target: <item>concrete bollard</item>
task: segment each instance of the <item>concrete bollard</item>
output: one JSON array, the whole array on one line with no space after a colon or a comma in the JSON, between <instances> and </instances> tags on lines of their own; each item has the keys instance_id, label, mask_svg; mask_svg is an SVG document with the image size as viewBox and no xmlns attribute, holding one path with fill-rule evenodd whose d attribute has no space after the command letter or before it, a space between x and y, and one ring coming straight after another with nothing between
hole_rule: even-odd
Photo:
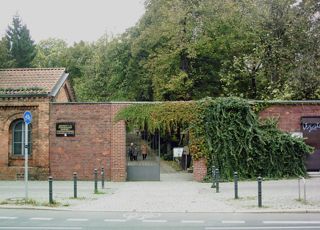
<instances>
[{"instance_id":1,"label":"concrete bollard","mask_svg":"<svg viewBox=\"0 0 320 230\"><path fill-rule=\"evenodd\" d=\"M304 195L304 202L308 201L306 199L306 182L305 178L300 176L298 179L298 186L299 198L298 198L300 202L301 200L301 194L300 196L301 192L300 185L300 181L302 178L303 183L303 187L304 193L303 191Z\"/></svg>"},{"instance_id":2,"label":"concrete bollard","mask_svg":"<svg viewBox=\"0 0 320 230\"><path fill-rule=\"evenodd\" d=\"M98 193L98 180L97 169L94 169L94 193Z\"/></svg>"},{"instance_id":3,"label":"concrete bollard","mask_svg":"<svg viewBox=\"0 0 320 230\"><path fill-rule=\"evenodd\" d=\"M215 171L216 185L216 193L219 193L219 186L220 176L218 167Z\"/></svg>"},{"instance_id":4,"label":"concrete bollard","mask_svg":"<svg viewBox=\"0 0 320 230\"><path fill-rule=\"evenodd\" d=\"M49 203L52 204L53 204L53 180L52 176L50 176L48 177L49 187Z\"/></svg>"},{"instance_id":5,"label":"concrete bollard","mask_svg":"<svg viewBox=\"0 0 320 230\"><path fill-rule=\"evenodd\" d=\"M238 196L238 173L236 172L234 172L234 191L235 195L234 193L234 198L236 199L240 198Z\"/></svg>"},{"instance_id":6,"label":"concrete bollard","mask_svg":"<svg viewBox=\"0 0 320 230\"><path fill-rule=\"evenodd\" d=\"M77 198L77 174L75 171L73 174L74 188L74 198Z\"/></svg>"},{"instance_id":7,"label":"concrete bollard","mask_svg":"<svg viewBox=\"0 0 320 230\"><path fill-rule=\"evenodd\" d=\"M258 182L258 207L262 207L262 179L260 175L257 180Z\"/></svg>"},{"instance_id":8,"label":"concrete bollard","mask_svg":"<svg viewBox=\"0 0 320 230\"><path fill-rule=\"evenodd\" d=\"M211 188L215 188L216 186L215 170L215 166L212 166L212 184Z\"/></svg>"},{"instance_id":9,"label":"concrete bollard","mask_svg":"<svg viewBox=\"0 0 320 230\"><path fill-rule=\"evenodd\" d=\"M102 189L104 189L105 176L104 167L102 167L101 170L101 177Z\"/></svg>"}]
</instances>

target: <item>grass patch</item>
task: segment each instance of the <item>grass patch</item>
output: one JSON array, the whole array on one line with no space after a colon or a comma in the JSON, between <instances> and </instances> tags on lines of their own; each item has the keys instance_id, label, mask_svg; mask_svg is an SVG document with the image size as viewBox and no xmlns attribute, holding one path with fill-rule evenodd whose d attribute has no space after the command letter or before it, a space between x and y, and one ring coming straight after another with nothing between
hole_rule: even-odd
<instances>
[{"instance_id":1,"label":"grass patch","mask_svg":"<svg viewBox=\"0 0 320 230\"><path fill-rule=\"evenodd\" d=\"M304 201L306 200L299 198L301 199L297 198L299 199L295 199L295 201L299 202L305 205L309 205L311 204L307 201Z\"/></svg>"},{"instance_id":2,"label":"grass patch","mask_svg":"<svg viewBox=\"0 0 320 230\"><path fill-rule=\"evenodd\" d=\"M178 171L182 171L181 165L176 161L174 160L172 161L165 161L166 163L167 164L175 170Z\"/></svg>"},{"instance_id":3,"label":"grass patch","mask_svg":"<svg viewBox=\"0 0 320 230\"><path fill-rule=\"evenodd\" d=\"M0 202L0 205L19 205L23 206L24 205L39 206L54 207L65 206L69 206L69 204L62 204L59 202L55 201L51 204L48 202L40 202L33 199L28 199L26 200L22 198L21 199L15 198L11 198Z\"/></svg>"},{"instance_id":4,"label":"grass patch","mask_svg":"<svg viewBox=\"0 0 320 230\"><path fill-rule=\"evenodd\" d=\"M41 206L52 207L58 207L63 205L61 203L54 200L53 201L52 203L46 202L42 203Z\"/></svg>"},{"instance_id":5,"label":"grass patch","mask_svg":"<svg viewBox=\"0 0 320 230\"><path fill-rule=\"evenodd\" d=\"M69 199L74 200L86 200L86 197L79 197L75 198L73 197L69 197Z\"/></svg>"},{"instance_id":6,"label":"grass patch","mask_svg":"<svg viewBox=\"0 0 320 230\"><path fill-rule=\"evenodd\" d=\"M106 194L106 192L99 191L95 191L94 194L99 195Z\"/></svg>"},{"instance_id":7,"label":"grass patch","mask_svg":"<svg viewBox=\"0 0 320 230\"><path fill-rule=\"evenodd\" d=\"M26 205L39 206L39 202L35 201L37 200L31 199L27 199L27 200L23 198L10 198L0 202L1 205L13 204L14 205Z\"/></svg>"}]
</instances>

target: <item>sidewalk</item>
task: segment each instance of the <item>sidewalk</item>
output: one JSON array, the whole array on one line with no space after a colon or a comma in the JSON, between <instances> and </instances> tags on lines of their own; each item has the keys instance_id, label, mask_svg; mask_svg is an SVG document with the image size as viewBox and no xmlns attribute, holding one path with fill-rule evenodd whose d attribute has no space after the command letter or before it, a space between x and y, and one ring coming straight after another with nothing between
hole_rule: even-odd
<instances>
[{"instance_id":1,"label":"sidewalk","mask_svg":"<svg viewBox=\"0 0 320 230\"><path fill-rule=\"evenodd\" d=\"M105 182L105 189L101 189L101 184L99 181L99 192L103 194L94 194L94 183L91 181L78 181L78 199L73 199L73 181L53 181L53 196L55 201L59 202L58 209L92 211L127 211L150 212L320 212L320 178L312 178L306 180L306 187L307 203L298 201L298 184L297 180L264 181L262 185L262 208L257 208L257 182L253 181L239 182L239 195L240 199L234 201L234 196L233 183L220 183L220 193L216 193L215 189L211 188L211 183L202 183L191 181L187 181L190 175L181 173L179 174L161 174L161 182ZM47 206L16 205L16 200L24 197L24 181L0 181L0 207L22 207L45 208ZM48 181L29 181L29 198L35 200L38 205L41 203L48 203ZM303 198L303 190L301 190L301 198ZM186 181L180 181L182 177Z\"/></svg>"}]
</instances>

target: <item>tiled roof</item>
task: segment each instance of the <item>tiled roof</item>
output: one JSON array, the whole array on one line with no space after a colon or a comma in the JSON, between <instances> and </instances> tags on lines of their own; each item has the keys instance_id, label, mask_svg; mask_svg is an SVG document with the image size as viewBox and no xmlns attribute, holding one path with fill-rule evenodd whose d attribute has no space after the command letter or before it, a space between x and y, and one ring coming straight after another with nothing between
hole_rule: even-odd
<instances>
[{"instance_id":1,"label":"tiled roof","mask_svg":"<svg viewBox=\"0 0 320 230\"><path fill-rule=\"evenodd\" d=\"M0 95L28 95L51 94L61 83L61 81L65 81L65 68L17 68L15 69L0 69Z\"/></svg>"}]
</instances>

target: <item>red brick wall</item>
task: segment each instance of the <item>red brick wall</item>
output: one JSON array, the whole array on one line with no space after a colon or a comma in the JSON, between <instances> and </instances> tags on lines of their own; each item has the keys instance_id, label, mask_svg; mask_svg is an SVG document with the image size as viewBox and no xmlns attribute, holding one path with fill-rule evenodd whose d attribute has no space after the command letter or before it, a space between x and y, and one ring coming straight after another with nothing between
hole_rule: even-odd
<instances>
[{"instance_id":1,"label":"red brick wall","mask_svg":"<svg viewBox=\"0 0 320 230\"><path fill-rule=\"evenodd\" d=\"M10 130L12 122L18 119L22 119L24 112L28 110L31 111L33 117L32 124L32 152L28 162L30 169L30 177L37 178L46 178L48 174L49 162L49 99L45 98L18 98L6 99L0 99L0 179L16 179L17 174L20 174L24 172L24 156L13 156L11 146L12 134Z\"/></svg>"},{"instance_id":2,"label":"red brick wall","mask_svg":"<svg viewBox=\"0 0 320 230\"><path fill-rule=\"evenodd\" d=\"M281 130L289 132L301 132L301 117L306 116L320 116L320 105L315 105L307 104L309 105L304 104L286 105L280 104L282 105L273 105L267 108L260 112L259 117L263 119L264 119L268 117L273 117L277 119L278 119L278 128Z\"/></svg>"},{"instance_id":3,"label":"red brick wall","mask_svg":"<svg viewBox=\"0 0 320 230\"><path fill-rule=\"evenodd\" d=\"M56 97L55 96L55 101L58 102L69 102L69 100L67 92L66 84L64 84L60 89Z\"/></svg>"},{"instance_id":4,"label":"red brick wall","mask_svg":"<svg viewBox=\"0 0 320 230\"><path fill-rule=\"evenodd\" d=\"M127 104L112 104L111 107L112 126L111 141L111 177L113 181L125 181L127 177L126 166L126 131L125 122L123 121L116 123L113 120L113 119L119 110L129 105Z\"/></svg>"},{"instance_id":5,"label":"red brick wall","mask_svg":"<svg viewBox=\"0 0 320 230\"><path fill-rule=\"evenodd\" d=\"M202 159L196 160L193 161L193 174L194 180L199 181L203 181L204 178L207 174L207 168L206 161L203 157Z\"/></svg>"},{"instance_id":6,"label":"red brick wall","mask_svg":"<svg viewBox=\"0 0 320 230\"><path fill-rule=\"evenodd\" d=\"M123 104L101 103L81 103L69 104L65 104L51 104L50 115L50 168L52 176L57 179L72 179L72 172L78 172L78 179L92 179L94 168L105 167L106 178L113 181L126 181L125 130L125 122L113 123L113 117L120 108L127 105ZM56 122L75 122L75 137L56 137Z\"/></svg>"}]
</instances>

